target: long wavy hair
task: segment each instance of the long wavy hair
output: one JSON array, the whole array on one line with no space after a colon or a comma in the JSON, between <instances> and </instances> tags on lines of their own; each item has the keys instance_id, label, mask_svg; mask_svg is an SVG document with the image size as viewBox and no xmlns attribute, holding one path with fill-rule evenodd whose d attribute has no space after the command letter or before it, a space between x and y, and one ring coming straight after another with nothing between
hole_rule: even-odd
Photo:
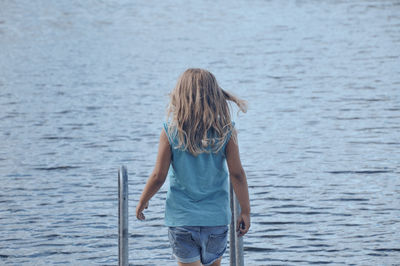
<instances>
[{"instance_id":1,"label":"long wavy hair","mask_svg":"<svg viewBox=\"0 0 400 266\"><path fill-rule=\"evenodd\" d=\"M221 150L228 135L233 129L228 101L234 102L242 112L247 112L247 105L246 101L242 100L222 89L218 84L214 75L207 70L195 68L191 68L186 70L179 78L175 87L170 94L170 103L167 110L167 117L170 121L169 126L169 132L175 132L178 141L177 148L189 151L192 155L196 156L201 153L208 152L212 152L216 153ZM233 141L236 141L236 135L232 134Z\"/></svg>"}]
</instances>

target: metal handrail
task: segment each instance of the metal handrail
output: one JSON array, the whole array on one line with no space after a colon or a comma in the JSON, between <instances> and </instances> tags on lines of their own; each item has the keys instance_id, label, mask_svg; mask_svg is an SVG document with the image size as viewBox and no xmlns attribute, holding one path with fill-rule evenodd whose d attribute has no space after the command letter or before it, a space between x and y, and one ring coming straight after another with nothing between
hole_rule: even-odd
<instances>
[{"instance_id":1,"label":"metal handrail","mask_svg":"<svg viewBox=\"0 0 400 266\"><path fill-rule=\"evenodd\" d=\"M118 247L119 249L119 266L129 266L128 241L128 178L127 169L125 166L121 166L118 172L118 184L119 206L118 216L119 226L119 233L118 231L119 239ZM230 266L244 266L243 249L243 238L238 236L236 232L237 218L240 213L240 207L231 183L230 184L230 205L232 216L230 227Z\"/></svg>"},{"instance_id":2,"label":"metal handrail","mask_svg":"<svg viewBox=\"0 0 400 266\"><path fill-rule=\"evenodd\" d=\"M243 245L243 237L238 237L238 234L236 232L238 215L240 214L240 206L236 196L234 192L232 184L230 182L230 206L232 214L232 217L230 225L230 240L229 244L230 256L230 266L244 266Z\"/></svg>"},{"instance_id":3,"label":"metal handrail","mask_svg":"<svg viewBox=\"0 0 400 266\"><path fill-rule=\"evenodd\" d=\"M121 166L118 172L118 183L119 205L119 245L118 243L119 251L119 266L129 266L128 239L128 178L127 169L125 166Z\"/></svg>"}]
</instances>

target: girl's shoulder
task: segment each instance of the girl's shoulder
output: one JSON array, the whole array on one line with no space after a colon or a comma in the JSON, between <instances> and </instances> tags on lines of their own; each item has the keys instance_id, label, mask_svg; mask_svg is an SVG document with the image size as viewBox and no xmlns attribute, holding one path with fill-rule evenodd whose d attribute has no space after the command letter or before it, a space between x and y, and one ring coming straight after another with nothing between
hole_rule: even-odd
<instances>
[{"instance_id":1,"label":"girl's shoulder","mask_svg":"<svg viewBox=\"0 0 400 266\"><path fill-rule=\"evenodd\" d=\"M169 122L164 122L163 125L163 127L167 135L169 142L171 145L174 144L174 135L176 135L176 130L175 130L171 127L171 123Z\"/></svg>"},{"instance_id":2,"label":"girl's shoulder","mask_svg":"<svg viewBox=\"0 0 400 266\"><path fill-rule=\"evenodd\" d=\"M169 123L168 121L163 123L163 126L168 136L169 135L174 135L172 134L176 133L176 128L175 130L173 126L172 128L170 121ZM232 127L229 133L230 135L235 129L235 123L236 122L232 121L231 122Z\"/></svg>"},{"instance_id":3,"label":"girl's shoulder","mask_svg":"<svg viewBox=\"0 0 400 266\"><path fill-rule=\"evenodd\" d=\"M178 133L176 127L175 127L171 124L172 123L168 121L163 123L163 127L165 131L168 138L168 140L172 148L176 149L179 145L178 146L179 141L177 137ZM226 146L229 141L236 130L235 127L235 122L231 121L230 125L225 125L230 128L229 129L229 130L225 135L223 139L219 139L218 141L222 141L221 151L224 152ZM212 148L210 147L209 151L212 151Z\"/></svg>"}]
</instances>

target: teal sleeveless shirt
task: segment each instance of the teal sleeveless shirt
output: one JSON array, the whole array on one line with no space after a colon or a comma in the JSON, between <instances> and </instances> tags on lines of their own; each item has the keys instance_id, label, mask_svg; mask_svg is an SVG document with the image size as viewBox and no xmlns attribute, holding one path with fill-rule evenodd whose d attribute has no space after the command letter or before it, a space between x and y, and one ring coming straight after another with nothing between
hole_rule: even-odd
<instances>
[{"instance_id":1,"label":"teal sleeveless shirt","mask_svg":"<svg viewBox=\"0 0 400 266\"><path fill-rule=\"evenodd\" d=\"M226 162L225 151L226 145L230 138L231 132L229 134L221 150L217 153L202 153L195 157L190 152L175 148L178 142L177 138L173 133L169 132L167 123L164 123L164 128L167 134L171 148L172 156L171 163L168 175L169 179L169 186L166 198L165 215L165 226L217 226L230 224L231 216L229 197L229 177Z\"/></svg>"}]
</instances>

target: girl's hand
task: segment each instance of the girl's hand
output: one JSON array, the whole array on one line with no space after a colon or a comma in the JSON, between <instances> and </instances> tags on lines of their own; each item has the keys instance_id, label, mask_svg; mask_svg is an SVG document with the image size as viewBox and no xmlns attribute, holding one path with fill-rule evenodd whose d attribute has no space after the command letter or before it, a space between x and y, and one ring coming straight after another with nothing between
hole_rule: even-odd
<instances>
[{"instance_id":1,"label":"girl's hand","mask_svg":"<svg viewBox=\"0 0 400 266\"><path fill-rule=\"evenodd\" d=\"M136 208L136 216L138 220L145 220L145 217L143 213L143 210L148 208L148 202L147 202L144 204L140 202L139 203Z\"/></svg>"},{"instance_id":2,"label":"girl's hand","mask_svg":"<svg viewBox=\"0 0 400 266\"><path fill-rule=\"evenodd\" d=\"M250 227L250 215L248 214L241 213L239 217L238 216L236 231L238 232L238 236L240 237L246 234L248 231Z\"/></svg>"}]
</instances>

